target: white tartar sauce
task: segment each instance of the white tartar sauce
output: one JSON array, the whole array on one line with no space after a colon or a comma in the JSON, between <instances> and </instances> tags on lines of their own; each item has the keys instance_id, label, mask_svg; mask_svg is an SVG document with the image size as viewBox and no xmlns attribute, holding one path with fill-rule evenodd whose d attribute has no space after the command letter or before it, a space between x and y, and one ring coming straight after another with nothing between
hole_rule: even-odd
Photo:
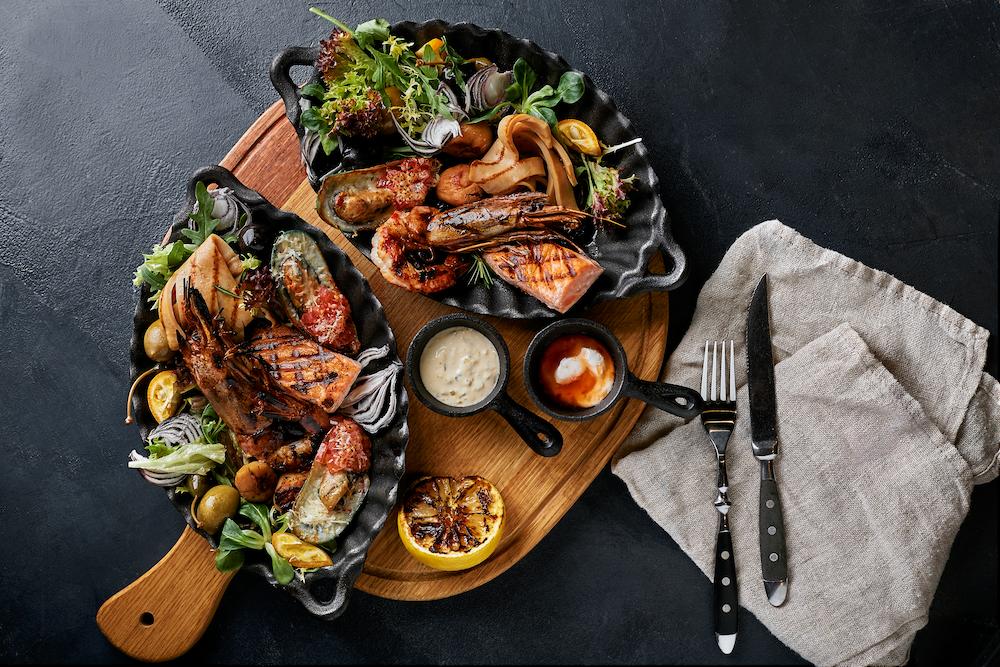
<instances>
[{"instance_id":1,"label":"white tartar sauce","mask_svg":"<svg viewBox=\"0 0 1000 667\"><path fill-rule=\"evenodd\" d=\"M449 406L464 407L478 403L488 396L496 386L500 371L499 354L492 342L480 332L468 327L454 327L442 331L433 336L424 347L420 360L420 375L423 385L434 398Z\"/></svg>"}]
</instances>

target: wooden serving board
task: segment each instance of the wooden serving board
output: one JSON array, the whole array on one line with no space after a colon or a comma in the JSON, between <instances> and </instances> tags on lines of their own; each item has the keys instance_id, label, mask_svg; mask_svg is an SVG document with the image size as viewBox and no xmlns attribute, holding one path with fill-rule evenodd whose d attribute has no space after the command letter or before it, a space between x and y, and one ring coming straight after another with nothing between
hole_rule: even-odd
<instances>
[{"instance_id":1,"label":"wooden serving board","mask_svg":"<svg viewBox=\"0 0 1000 667\"><path fill-rule=\"evenodd\" d=\"M430 600L454 595L479 586L504 572L533 548L574 503L608 461L638 419L643 404L625 400L595 420L580 422L556 421L555 425L562 431L565 443L560 455L549 459L534 454L497 415L489 412L456 420L431 412L410 393L409 438L401 496L410 482L422 475L480 475L493 482L502 493L507 511L505 531L501 543L488 561L468 571L452 573L433 570L415 561L405 552L397 534L394 513L373 543L356 587L380 597L402 600ZM280 207L293 212L321 230L348 253L382 303L404 359L411 338L426 321L457 310L387 284L368 259L359 253L339 231L323 222L315 213L315 195L304 176L296 134L285 118L281 103L274 103L246 133L221 163L246 184ZM644 379L656 379L663 363L667 330L668 302L667 294L646 294L595 306L584 314L607 325L621 340L634 373ZM547 321L515 321L486 317L506 339L511 355L510 395L537 412L523 388L522 373L523 354L531 338Z\"/></svg>"}]
</instances>

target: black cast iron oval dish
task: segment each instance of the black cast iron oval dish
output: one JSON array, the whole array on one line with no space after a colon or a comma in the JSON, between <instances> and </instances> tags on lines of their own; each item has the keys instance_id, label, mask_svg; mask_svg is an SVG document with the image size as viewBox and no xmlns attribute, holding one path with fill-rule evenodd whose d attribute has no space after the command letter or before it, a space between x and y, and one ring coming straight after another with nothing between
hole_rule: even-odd
<instances>
[{"instance_id":1,"label":"black cast iron oval dish","mask_svg":"<svg viewBox=\"0 0 1000 667\"><path fill-rule=\"evenodd\" d=\"M658 179L651 165L646 147L641 142L616 152L608 158L608 164L618 167L624 175L637 175L636 187L630 194L631 204L624 218L624 227L598 232L584 250L604 267L604 273L571 312L599 301L625 297L644 292L671 290L681 286L687 274L686 257L672 237L668 214L658 194ZM487 30L470 23L451 24L437 20L423 23L401 22L391 27L392 33L418 45L442 35L465 57L484 56L508 70L518 58L523 58L538 74L538 85L556 85L562 73L572 69L562 57L531 42L498 30ZM362 154L355 163L348 164L326 156L317 146L316 136L300 124L301 111L311 103L299 95L299 89L289 73L293 66L313 66L319 47L290 47L276 56L271 66L271 80L284 101L287 116L300 137L307 174L314 189L318 189L320 179L331 170L353 169L387 160L368 161ZM492 287L459 285L430 297L443 303L477 313L512 318L555 317L559 314L530 296L500 280L494 280ZM584 74L586 92L576 104L558 106L559 118L575 118L586 122L607 145L614 145L637 138L631 122L619 112L612 99ZM664 254L668 269L665 275L647 274L647 266L657 250ZM371 231L350 237L353 244L370 259ZM310 82L319 82L319 76L314 67Z\"/></svg>"},{"instance_id":2,"label":"black cast iron oval dish","mask_svg":"<svg viewBox=\"0 0 1000 667\"><path fill-rule=\"evenodd\" d=\"M350 591L361 570L370 545L384 524L396 501L399 481L404 469L404 453L408 438L407 416L408 404L400 364L395 398L399 407L391 423L373 436L369 491L361 507L350 524L337 540L337 551L331 555L334 565L305 574L303 582L297 577L287 586L279 586L262 557L249 554L243 567L264 577L274 586L283 588L299 600L314 615L330 619L337 617L344 611ZM307 233L317 242L337 284L348 300L363 348L389 346L389 355L366 366L366 372L378 370L399 361L395 340L380 303L371 291L367 282L345 254L326 235L297 216L277 209L259 194L243 185L232 173L220 166L209 166L196 171L188 184L186 205L176 216L170 232L170 241L176 239L195 203L195 186L199 181L231 188L239 200L245 204L255 225L266 225L275 232L297 230ZM142 342L144 330L158 317L148 302L149 289L143 286L135 313L130 355L132 380L154 365L145 355ZM137 392L131 403L143 440L156 424L147 407L144 392ZM166 493L190 526L204 536L215 548L219 540L197 529L191 516L188 497L170 490Z\"/></svg>"}]
</instances>

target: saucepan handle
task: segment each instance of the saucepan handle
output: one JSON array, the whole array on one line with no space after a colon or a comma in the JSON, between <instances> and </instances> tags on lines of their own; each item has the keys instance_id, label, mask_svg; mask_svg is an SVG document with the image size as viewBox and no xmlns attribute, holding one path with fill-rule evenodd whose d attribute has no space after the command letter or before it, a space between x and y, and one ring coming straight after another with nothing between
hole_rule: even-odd
<instances>
[{"instance_id":1,"label":"saucepan handle","mask_svg":"<svg viewBox=\"0 0 1000 667\"><path fill-rule=\"evenodd\" d=\"M666 383L645 381L636 377L629 371L626 375L622 390L622 394L629 397L638 399L659 409L683 418L690 418L701 413L703 406L703 400L698 392L687 387Z\"/></svg>"},{"instance_id":2,"label":"saucepan handle","mask_svg":"<svg viewBox=\"0 0 1000 667\"><path fill-rule=\"evenodd\" d=\"M505 392L501 392L494 401L492 408L505 419L531 449L541 456L549 457L554 456L560 452L563 442L562 436L559 430L553 425L527 409L509 397Z\"/></svg>"},{"instance_id":3,"label":"saucepan handle","mask_svg":"<svg viewBox=\"0 0 1000 667\"><path fill-rule=\"evenodd\" d=\"M189 180L186 193L188 211L193 210L196 200L196 187L199 182L203 182L208 185L213 183L221 187L226 187L231 189L238 199L248 206L255 206L265 204L266 200L259 194L246 186L226 168L218 165L212 165L198 169Z\"/></svg>"},{"instance_id":4,"label":"saucepan handle","mask_svg":"<svg viewBox=\"0 0 1000 667\"><path fill-rule=\"evenodd\" d=\"M319 47L291 47L276 55L270 67L270 80L284 102L286 115L300 137L304 134L304 129L300 123L301 113L300 101L301 97L299 87L291 77L291 68L295 66L312 66L319 54Z\"/></svg>"}]
</instances>

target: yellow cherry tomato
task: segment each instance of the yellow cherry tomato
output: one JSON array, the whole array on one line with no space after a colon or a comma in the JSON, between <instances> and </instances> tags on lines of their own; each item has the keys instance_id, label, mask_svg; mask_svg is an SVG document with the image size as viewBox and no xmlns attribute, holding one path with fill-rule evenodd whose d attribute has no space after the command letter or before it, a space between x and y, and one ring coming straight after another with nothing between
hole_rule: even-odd
<instances>
[{"instance_id":1,"label":"yellow cherry tomato","mask_svg":"<svg viewBox=\"0 0 1000 667\"><path fill-rule=\"evenodd\" d=\"M444 60L441 53L441 50L444 46L444 41L438 37L430 40L423 46L418 49L416 53L419 58L423 59L423 64L428 65L436 65L443 64ZM430 47L433 55L428 59L424 59L424 56L426 47Z\"/></svg>"},{"instance_id":2,"label":"yellow cherry tomato","mask_svg":"<svg viewBox=\"0 0 1000 667\"><path fill-rule=\"evenodd\" d=\"M151 414L158 423L162 422L175 414L180 406L183 389L179 384L177 374L173 371L161 371L154 376L147 387L147 400Z\"/></svg>"},{"instance_id":3,"label":"yellow cherry tomato","mask_svg":"<svg viewBox=\"0 0 1000 667\"><path fill-rule=\"evenodd\" d=\"M574 119L567 119L558 122L557 126L558 136L561 142L568 147L573 148L584 154L596 157L601 156L602 150L595 132L584 122Z\"/></svg>"},{"instance_id":4,"label":"yellow cherry tomato","mask_svg":"<svg viewBox=\"0 0 1000 667\"><path fill-rule=\"evenodd\" d=\"M333 564L329 554L317 546L307 543L290 533L284 532L282 533L273 533L271 542L277 553L284 558L294 567L308 569L329 566Z\"/></svg>"}]
</instances>

